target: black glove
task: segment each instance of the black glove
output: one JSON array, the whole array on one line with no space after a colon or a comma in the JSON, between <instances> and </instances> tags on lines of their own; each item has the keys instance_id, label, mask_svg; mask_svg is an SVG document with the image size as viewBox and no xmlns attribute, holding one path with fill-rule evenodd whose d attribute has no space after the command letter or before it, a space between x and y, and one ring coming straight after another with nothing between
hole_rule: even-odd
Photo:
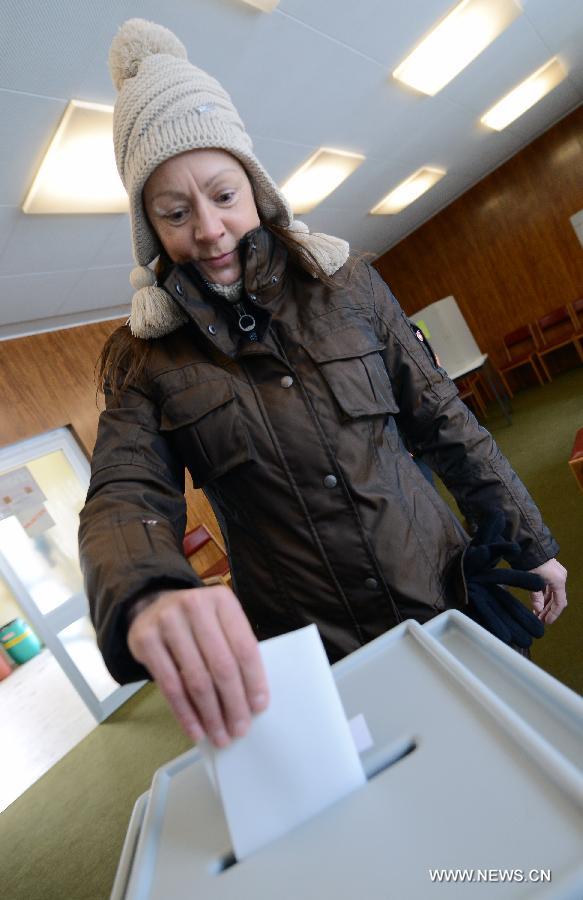
<instances>
[{"instance_id":1,"label":"black glove","mask_svg":"<svg viewBox=\"0 0 583 900\"><path fill-rule=\"evenodd\" d=\"M543 637L544 625L538 618L509 592L499 585L506 585L536 591L544 590L545 582L541 577L533 573L513 569L495 568L502 558L517 555L520 551L519 544L504 539L505 516L501 510L492 510L482 522L464 554L463 567L468 593L468 605L464 612L505 643L527 649L532 643L532 639Z\"/></svg>"}]
</instances>

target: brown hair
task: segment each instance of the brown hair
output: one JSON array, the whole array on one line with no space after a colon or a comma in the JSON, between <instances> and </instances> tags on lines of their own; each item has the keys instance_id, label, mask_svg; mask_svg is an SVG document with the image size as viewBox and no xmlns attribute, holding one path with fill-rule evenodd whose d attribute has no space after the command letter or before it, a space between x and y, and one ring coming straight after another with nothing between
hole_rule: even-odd
<instances>
[{"instance_id":1,"label":"brown hair","mask_svg":"<svg viewBox=\"0 0 583 900\"><path fill-rule=\"evenodd\" d=\"M113 332L106 342L97 361L97 388L104 393L107 387L116 397L131 384L139 385L143 378L151 348L151 340L134 337L127 324ZM293 232L280 226L267 224L265 225L288 250L291 264L317 278L329 287L339 287L348 284L356 265L363 259L373 255L363 252L350 260L350 266L346 275L330 277L322 268L315 256L295 238ZM162 250L155 267L156 278L161 281L172 262L166 253Z\"/></svg>"}]
</instances>

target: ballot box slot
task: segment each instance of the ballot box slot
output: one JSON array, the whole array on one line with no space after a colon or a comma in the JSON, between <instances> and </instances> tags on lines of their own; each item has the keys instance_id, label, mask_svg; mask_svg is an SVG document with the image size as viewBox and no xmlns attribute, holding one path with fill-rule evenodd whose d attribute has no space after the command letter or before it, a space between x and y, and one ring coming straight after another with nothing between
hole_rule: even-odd
<instances>
[{"instance_id":1,"label":"ballot box slot","mask_svg":"<svg viewBox=\"0 0 583 900\"><path fill-rule=\"evenodd\" d=\"M409 756L418 746L418 742L416 738L407 737L396 740L372 752L368 751L366 761L363 760L367 781L370 781L392 766ZM238 862L232 850L230 849L212 860L208 868L211 874L219 875L228 870Z\"/></svg>"},{"instance_id":2,"label":"ballot box slot","mask_svg":"<svg viewBox=\"0 0 583 900\"><path fill-rule=\"evenodd\" d=\"M408 756L418 747L418 741L416 738L409 737L398 739L382 747L375 751L369 751L366 758L363 762L367 779L369 781Z\"/></svg>"},{"instance_id":3,"label":"ballot box slot","mask_svg":"<svg viewBox=\"0 0 583 900\"><path fill-rule=\"evenodd\" d=\"M230 868L238 862L232 850L229 850L214 860L209 868L212 874L219 875Z\"/></svg>"}]
</instances>

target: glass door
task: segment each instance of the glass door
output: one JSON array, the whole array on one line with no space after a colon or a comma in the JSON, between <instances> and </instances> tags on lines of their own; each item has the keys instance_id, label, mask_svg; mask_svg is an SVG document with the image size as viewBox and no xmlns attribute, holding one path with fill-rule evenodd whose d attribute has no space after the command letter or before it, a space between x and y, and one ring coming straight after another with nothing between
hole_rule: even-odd
<instances>
[{"instance_id":1,"label":"glass door","mask_svg":"<svg viewBox=\"0 0 583 900\"><path fill-rule=\"evenodd\" d=\"M145 683L140 682L120 687L109 674L98 650L94 630L90 621L78 557L77 536L79 516L88 489L90 470L89 463L68 429L62 428L0 450L0 572L16 599L30 625L54 656L97 721L101 722Z\"/></svg>"}]
</instances>

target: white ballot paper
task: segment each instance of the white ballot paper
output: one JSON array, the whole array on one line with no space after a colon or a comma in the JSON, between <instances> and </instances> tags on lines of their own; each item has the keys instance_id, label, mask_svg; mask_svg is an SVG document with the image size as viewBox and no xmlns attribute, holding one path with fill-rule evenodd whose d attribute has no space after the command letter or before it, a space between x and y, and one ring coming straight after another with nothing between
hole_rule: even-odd
<instances>
[{"instance_id":1,"label":"white ballot paper","mask_svg":"<svg viewBox=\"0 0 583 900\"><path fill-rule=\"evenodd\" d=\"M201 742L200 748L213 770L213 781L220 795L231 836L234 855L240 860L315 815L364 783L366 778L317 628L310 626L261 642L260 649L270 689L269 709L255 717L246 736L235 740L227 748L217 749L206 740Z\"/></svg>"}]
</instances>

